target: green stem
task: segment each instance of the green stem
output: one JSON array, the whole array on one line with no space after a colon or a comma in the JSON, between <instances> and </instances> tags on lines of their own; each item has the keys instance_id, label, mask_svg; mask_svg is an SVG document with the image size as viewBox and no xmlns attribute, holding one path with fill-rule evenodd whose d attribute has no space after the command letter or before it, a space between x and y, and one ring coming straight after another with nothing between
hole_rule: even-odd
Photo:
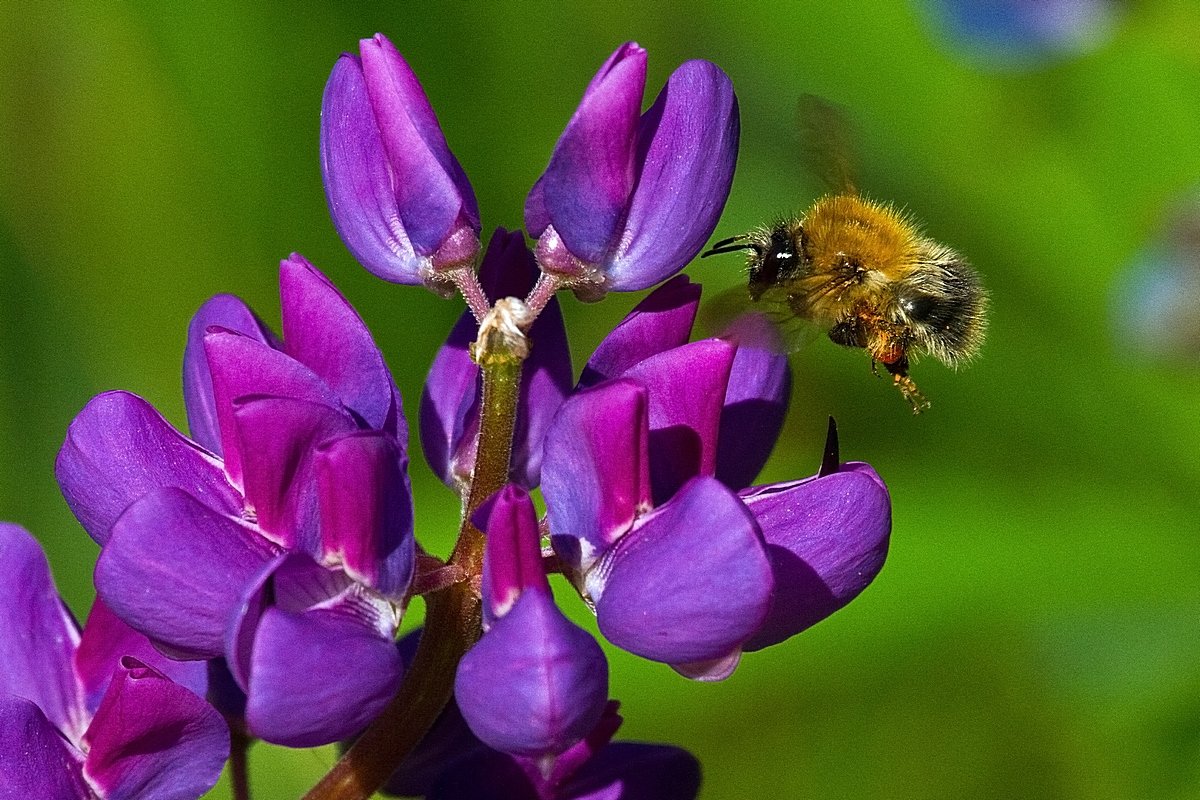
<instances>
[{"instance_id":1,"label":"green stem","mask_svg":"<svg viewBox=\"0 0 1200 800\"><path fill-rule=\"evenodd\" d=\"M472 513L507 482L524 349L481 333L474 356L481 369L483 388L479 437L475 467L457 542L448 563L462 569L465 579L441 591L426 596L427 612L425 627L414 660L395 697L325 777L305 795L304 800L366 800L385 782L431 727L451 697L457 663L480 636L481 605L477 590L483 559L485 536L469 521Z\"/></svg>"}]
</instances>

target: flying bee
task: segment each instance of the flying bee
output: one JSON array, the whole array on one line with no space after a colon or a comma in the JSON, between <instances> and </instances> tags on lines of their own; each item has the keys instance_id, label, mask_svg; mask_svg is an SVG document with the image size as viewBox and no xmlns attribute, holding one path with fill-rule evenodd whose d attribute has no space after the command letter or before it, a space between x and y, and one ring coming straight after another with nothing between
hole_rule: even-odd
<instances>
[{"instance_id":1,"label":"flying bee","mask_svg":"<svg viewBox=\"0 0 1200 800\"><path fill-rule=\"evenodd\" d=\"M801 100L801 119L813 128L810 142L824 160L826 178L839 188L817 200L805 213L717 242L704 256L747 250L748 299L778 322L800 317L828 329L828 337L838 345L865 349L872 360L872 371L881 363L915 414L930 406L908 373L914 358L927 353L953 369L977 355L985 335L988 298L976 271L955 251L924 236L913 220L889 205L862 197L849 177L845 122L839 110L818 99L807 96Z\"/></svg>"}]
</instances>

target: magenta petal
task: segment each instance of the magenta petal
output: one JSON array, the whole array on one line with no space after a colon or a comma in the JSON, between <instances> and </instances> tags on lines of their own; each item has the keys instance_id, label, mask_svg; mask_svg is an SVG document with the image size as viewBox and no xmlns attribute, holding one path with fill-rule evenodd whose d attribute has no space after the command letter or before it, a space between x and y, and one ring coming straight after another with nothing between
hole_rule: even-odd
<instances>
[{"instance_id":1,"label":"magenta petal","mask_svg":"<svg viewBox=\"0 0 1200 800\"><path fill-rule=\"evenodd\" d=\"M527 491L510 484L487 500L474 514L473 523L487 535L481 584L485 630L499 617L504 616L524 590L532 590L548 594L550 589L543 566L540 545L540 533L535 509Z\"/></svg>"},{"instance_id":2,"label":"magenta petal","mask_svg":"<svg viewBox=\"0 0 1200 800\"><path fill-rule=\"evenodd\" d=\"M647 391L633 381L616 380L576 394L562 406L546 437L555 446L547 450L542 472L543 492L547 505L547 517L555 550L570 563L586 569L594 558L630 528L637 516L650 507Z\"/></svg>"},{"instance_id":3,"label":"magenta petal","mask_svg":"<svg viewBox=\"0 0 1200 800\"><path fill-rule=\"evenodd\" d=\"M95 582L99 595L118 617L153 640L192 658L209 658L223 655L225 628L232 623L243 592L275 554L270 544L238 519L215 512L180 489L166 488L153 491L131 506L113 526L111 537L102 551L96 567Z\"/></svg>"},{"instance_id":4,"label":"magenta petal","mask_svg":"<svg viewBox=\"0 0 1200 800\"><path fill-rule=\"evenodd\" d=\"M87 707L92 713L96 710L122 657L131 656L162 673L176 683L185 687L201 698L205 697L208 684L208 667L203 661L180 661L169 658L154 648L149 639L131 628L122 621L97 597L88 616L74 661L75 669L86 696Z\"/></svg>"},{"instance_id":5,"label":"magenta petal","mask_svg":"<svg viewBox=\"0 0 1200 800\"><path fill-rule=\"evenodd\" d=\"M338 396L343 404L361 417L369 427L382 430L389 427L402 442L408 439L398 402L399 393L380 352L360 316L330 281L299 254L291 254L280 266L280 285L284 350L319 376Z\"/></svg>"},{"instance_id":6,"label":"magenta petal","mask_svg":"<svg viewBox=\"0 0 1200 800\"><path fill-rule=\"evenodd\" d=\"M761 526L773 567L776 592L770 614L745 649L753 651L783 641L840 609L865 589L882 568L887 552L891 525L890 498L882 482L867 465L844 465L840 471L820 478L748 489L741 496Z\"/></svg>"},{"instance_id":7,"label":"magenta petal","mask_svg":"<svg viewBox=\"0 0 1200 800\"><path fill-rule=\"evenodd\" d=\"M262 616L254 643L247 696L246 719L251 731L268 742L294 747L318 746L356 735L379 713L398 688L403 669L401 658L390 635L384 635L367 620L338 608L294 613L270 607Z\"/></svg>"},{"instance_id":8,"label":"magenta petal","mask_svg":"<svg viewBox=\"0 0 1200 800\"><path fill-rule=\"evenodd\" d=\"M0 798L7 800L94 800L94 795L82 777L82 754L70 745L34 702L23 697L0 693Z\"/></svg>"},{"instance_id":9,"label":"magenta petal","mask_svg":"<svg viewBox=\"0 0 1200 800\"><path fill-rule=\"evenodd\" d=\"M241 498L229 484L217 459L174 430L152 406L137 396L124 392L109 392L94 397L72 422L56 462L56 476L68 505L92 538L102 545L108 539L110 526L130 504L148 492L164 486L180 487L222 512L234 514L241 511Z\"/></svg>"},{"instance_id":10,"label":"magenta petal","mask_svg":"<svg viewBox=\"0 0 1200 800\"><path fill-rule=\"evenodd\" d=\"M18 695L36 703L53 725L77 742L85 726L86 715L79 687L72 669L72 659L79 642L78 629L55 589L47 561L37 541L21 527L11 523L0 523L0 695Z\"/></svg>"},{"instance_id":11,"label":"magenta petal","mask_svg":"<svg viewBox=\"0 0 1200 800\"><path fill-rule=\"evenodd\" d=\"M630 244L618 251L605 267L612 291L644 290L672 275L698 254L712 233L724 207L731 186L738 149L740 127L737 101L729 76L707 61L688 61L675 70L655 102L641 119L637 156L642 163L636 188L631 199L621 240Z\"/></svg>"},{"instance_id":12,"label":"magenta petal","mask_svg":"<svg viewBox=\"0 0 1200 800\"><path fill-rule=\"evenodd\" d=\"M713 475L716 469L718 434L724 398L736 350L727 342L717 339L708 339L677 347L644 360L625 372L624 377L639 381L649 388L650 455L653 493L656 504L664 502L686 481L697 475Z\"/></svg>"},{"instance_id":13,"label":"magenta petal","mask_svg":"<svg viewBox=\"0 0 1200 800\"><path fill-rule=\"evenodd\" d=\"M773 588L771 566L757 523L738 497L713 478L701 477L689 482L671 501L643 520L602 559L589 583L601 632L616 645L648 659L670 663L688 663L720 659L734 653L759 628L769 609Z\"/></svg>"},{"instance_id":14,"label":"magenta petal","mask_svg":"<svg viewBox=\"0 0 1200 800\"><path fill-rule=\"evenodd\" d=\"M183 377L185 405L192 439L217 455L221 454L220 432L212 380L203 341L209 327L214 326L231 330L278 349L280 344L274 335L242 300L232 295L222 294L213 297L204 303L193 317L189 325L187 343L184 355Z\"/></svg>"},{"instance_id":15,"label":"magenta petal","mask_svg":"<svg viewBox=\"0 0 1200 800\"><path fill-rule=\"evenodd\" d=\"M762 336L751 329L739 344L731 371L720 422L716 474L727 486L739 490L749 485L763 468L782 429L790 398L791 372L786 355L758 343ZM732 332L736 340L740 328L771 324L763 318L749 317L739 322L739 328Z\"/></svg>"},{"instance_id":16,"label":"magenta petal","mask_svg":"<svg viewBox=\"0 0 1200 800\"><path fill-rule=\"evenodd\" d=\"M230 751L229 727L215 709L188 690L132 657L123 658L86 735L89 749L84 768L85 774L106 800L150 800L154 798L188 800L198 798L214 786Z\"/></svg>"},{"instance_id":17,"label":"magenta petal","mask_svg":"<svg viewBox=\"0 0 1200 800\"><path fill-rule=\"evenodd\" d=\"M532 590L523 593L508 613L497 621L460 661L455 682L455 696L467 724L483 742L500 751L534 757L558 754L578 741L594 727L607 702L608 672L603 652L591 636L564 618L548 592Z\"/></svg>"},{"instance_id":18,"label":"magenta petal","mask_svg":"<svg viewBox=\"0 0 1200 800\"><path fill-rule=\"evenodd\" d=\"M579 382L581 387L592 386L604 380L617 377L640 361L667 350L687 343L690 336L701 294L701 286L690 282L687 276L680 275L658 287L639 303L612 332L607 335L594 352L585 367Z\"/></svg>"},{"instance_id":19,"label":"magenta petal","mask_svg":"<svg viewBox=\"0 0 1200 800\"><path fill-rule=\"evenodd\" d=\"M419 254L432 255L461 225L479 231L479 216L473 192L458 162L449 149L432 108L416 76L389 40L378 34L360 42L361 66L367 93L391 174L396 207L412 245Z\"/></svg>"},{"instance_id":20,"label":"magenta petal","mask_svg":"<svg viewBox=\"0 0 1200 800\"><path fill-rule=\"evenodd\" d=\"M242 454L246 502L248 508L253 510L261 530L281 546L319 555L318 492L316 473L316 447L327 440L354 432L357 428L349 416L341 410L319 402L281 397L250 396L239 399L234 405L239 447Z\"/></svg>"},{"instance_id":21,"label":"magenta petal","mask_svg":"<svg viewBox=\"0 0 1200 800\"><path fill-rule=\"evenodd\" d=\"M540 209L545 209L546 216L574 256L590 263L602 263L613 244L636 179L635 159L638 123L646 77L646 52L634 43L622 44L605 63L589 84L579 105L555 147L546 170L531 196L535 198L527 224L534 236L542 233Z\"/></svg>"},{"instance_id":22,"label":"magenta petal","mask_svg":"<svg viewBox=\"0 0 1200 800\"><path fill-rule=\"evenodd\" d=\"M340 566L355 579L394 599L402 599L412 579L415 561L412 497L406 470L407 463L392 437L377 431L354 433L326 443L318 448L315 465L319 497L321 547L324 563Z\"/></svg>"}]
</instances>

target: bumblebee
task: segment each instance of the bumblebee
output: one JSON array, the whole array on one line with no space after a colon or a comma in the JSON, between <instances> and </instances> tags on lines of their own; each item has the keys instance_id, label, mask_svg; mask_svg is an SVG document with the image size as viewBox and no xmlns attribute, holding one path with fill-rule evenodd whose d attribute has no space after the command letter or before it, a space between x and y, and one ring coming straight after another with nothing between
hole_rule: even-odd
<instances>
[{"instance_id":1,"label":"bumblebee","mask_svg":"<svg viewBox=\"0 0 1200 800\"><path fill-rule=\"evenodd\" d=\"M704 256L747 250L748 299L779 322L789 317L804 319L828 329L828 337L838 345L865 349L872 360L872 371L881 363L915 414L930 406L908 373L914 358L927 353L953 369L977 355L986 330L988 297L977 272L955 251L926 237L906 214L860 195L842 169L840 179L842 190L821 197L803 214L717 242ZM822 104L819 113L826 122L838 112ZM812 98L807 105L825 103Z\"/></svg>"}]
</instances>

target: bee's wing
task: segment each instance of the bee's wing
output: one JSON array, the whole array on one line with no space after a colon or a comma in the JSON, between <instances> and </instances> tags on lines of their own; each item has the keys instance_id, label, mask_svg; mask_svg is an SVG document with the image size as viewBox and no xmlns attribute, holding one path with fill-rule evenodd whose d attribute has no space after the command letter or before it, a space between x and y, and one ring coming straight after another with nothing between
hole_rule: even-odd
<instances>
[{"instance_id":1,"label":"bee's wing","mask_svg":"<svg viewBox=\"0 0 1200 800\"><path fill-rule=\"evenodd\" d=\"M757 301L751 300L745 286L739 286L724 291L702 304L699 321L701 329L706 335L724 337L736 332L736 338L743 343L782 353L797 351L818 338L822 332L817 326L798 316L788 305L786 291L776 287L769 287Z\"/></svg>"},{"instance_id":2,"label":"bee's wing","mask_svg":"<svg viewBox=\"0 0 1200 800\"><path fill-rule=\"evenodd\" d=\"M812 94L801 94L797 104L797 118L802 158L811 174L819 178L830 192L857 194L857 183L853 166L856 161L856 135L848 113L845 108Z\"/></svg>"}]
</instances>

